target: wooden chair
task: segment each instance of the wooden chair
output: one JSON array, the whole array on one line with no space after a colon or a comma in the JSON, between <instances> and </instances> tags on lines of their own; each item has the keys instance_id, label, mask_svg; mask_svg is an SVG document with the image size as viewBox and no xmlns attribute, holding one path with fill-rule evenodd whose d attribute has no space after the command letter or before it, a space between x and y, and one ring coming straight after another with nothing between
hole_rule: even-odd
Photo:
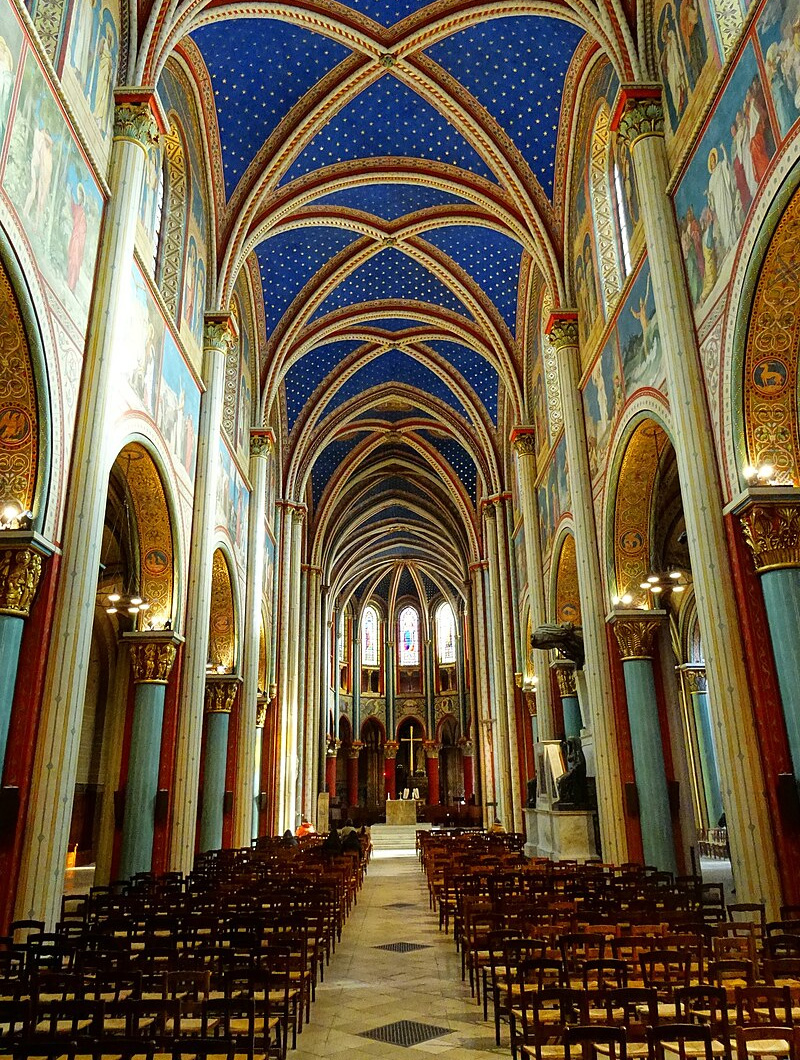
<instances>
[{"instance_id":1,"label":"wooden chair","mask_svg":"<svg viewBox=\"0 0 800 1060\"><path fill-rule=\"evenodd\" d=\"M624 1027L591 1024L567 1026L563 1033L564 1055L566 1060L571 1060L573 1047L579 1046L582 1060L594 1060L595 1053L599 1052L599 1046L603 1047L602 1055L614 1060L627 1060L627 1035Z\"/></svg>"},{"instance_id":2,"label":"wooden chair","mask_svg":"<svg viewBox=\"0 0 800 1060\"><path fill-rule=\"evenodd\" d=\"M713 1060L711 1029L695 1024L686 1024L672 1023L650 1028L647 1033L650 1059L653 1060L674 1060L675 1055L681 1060L694 1060L699 1057L705 1060Z\"/></svg>"},{"instance_id":3,"label":"wooden chair","mask_svg":"<svg viewBox=\"0 0 800 1060\"><path fill-rule=\"evenodd\" d=\"M800 1035L798 1028L788 1025L759 1025L761 1026L737 1027L736 1034L737 1060L751 1060L755 1057L786 1058L786 1060L797 1060L800 1056Z\"/></svg>"}]
</instances>

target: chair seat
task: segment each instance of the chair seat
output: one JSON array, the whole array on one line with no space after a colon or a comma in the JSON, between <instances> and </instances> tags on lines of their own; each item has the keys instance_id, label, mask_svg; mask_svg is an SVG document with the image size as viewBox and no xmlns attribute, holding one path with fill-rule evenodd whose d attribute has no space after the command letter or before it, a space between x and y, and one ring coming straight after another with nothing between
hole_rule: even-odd
<instances>
[{"instance_id":1,"label":"chair seat","mask_svg":"<svg viewBox=\"0 0 800 1060\"><path fill-rule=\"evenodd\" d=\"M631 1060L643 1060L649 1056L649 1048L647 1042L627 1042L627 1057ZM602 1043L594 1043L593 1047L596 1053L605 1056L611 1056L611 1048L608 1044Z\"/></svg>"},{"instance_id":2,"label":"chair seat","mask_svg":"<svg viewBox=\"0 0 800 1060\"><path fill-rule=\"evenodd\" d=\"M780 1057L789 1056L791 1053L791 1047L789 1042L785 1039L748 1040L745 1044L748 1055L761 1056Z\"/></svg>"},{"instance_id":3,"label":"chair seat","mask_svg":"<svg viewBox=\"0 0 800 1060\"><path fill-rule=\"evenodd\" d=\"M705 1057L705 1046L703 1042L683 1042L683 1055L691 1060L695 1058ZM678 1043L664 1042L663 1047L665 1056L681 1057L681 1050ZM712 1040L711 1045L712 1056L721 1056L726 1054L726 1048L724 1044L717 1040Z\"/></svg>"},{"instance_id":4,"label":"chair seat","mask_svg":"<svg viewBox=\"0 0 800 1060\"><path fill-rule=\"evenodd\" d=\"M565 1048L561 1045L544 1045L538 1046L523 1044L521 1048L522 1053L532 1057L540 1057L546 1060L561 1060L565 1055Z\"/></svg>"},{"instance_id":5,"label":"chair seat","mask_svg":"<svg viewBox=\"0 0 800 1060\"><path fill-rule=\"evenodd\" d=\"M229 1021L229 1027L232 1032L237 1033L246 1033L249 1029L250 1021L246 1019L240 1019L234 1018ZM265 1020L261 1017L257 1017L254 1021L254 1030L257 1035L263 1035L265 1028ZM271 1030L278 1026L280 1021L278 1017L270 1017L266 1025L266 1030Z\"/></svg>"},{"instance_id":6,"label":"chair seat","mask_svg":"<svg viewBox=\"0 0 800 1060\"><path fill-rule=\"evenodd\" d=\"M57 1020L54 1028L50 1020L44 1020L37 1023L35 1029L36 1034L55 1033L59 1035L68 1033L75 1029L80 1030L84 1030L91 1026L91 1019L74 1021L72 1020Z\"/></svg>"}]
</instances>

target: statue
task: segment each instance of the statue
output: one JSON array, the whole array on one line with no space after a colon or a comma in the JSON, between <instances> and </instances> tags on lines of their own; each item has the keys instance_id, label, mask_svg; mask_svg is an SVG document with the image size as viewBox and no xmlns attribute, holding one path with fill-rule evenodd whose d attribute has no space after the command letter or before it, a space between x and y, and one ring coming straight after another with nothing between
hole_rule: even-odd
<instances>
[{"instance_id":1,"label":"statue","mask_svg":"<svg viewBox=\"0 0 800 1060\"><path fill-rule=\"evenodd\" d=\"M571 622L564 622L555 624L547 624L540 626L532 633L531 640L532 647L540 650L555 649L562 657L574 662L576 669L582 669L585 660L582 629Z\"/></svg>"},{"instance_id":2,"label":"statue","mask_svg":"<svg viewBox=\"0 0 800 1060\"><path fill-rule=\"evenodd\" d=\"M591 809L587 779L587 769L585 756L582 749L580 738L572 737L563 741L562 745L566 766L566 772L556 780L558 795L558 809Z\"/></svg>"}]
</instances>

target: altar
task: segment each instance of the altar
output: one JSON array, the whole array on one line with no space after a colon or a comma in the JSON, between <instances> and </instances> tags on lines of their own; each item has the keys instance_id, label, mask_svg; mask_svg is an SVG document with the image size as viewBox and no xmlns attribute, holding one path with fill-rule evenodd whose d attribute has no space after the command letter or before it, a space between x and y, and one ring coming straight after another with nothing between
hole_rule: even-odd
<instances>
[{"instance_id":1,"label":"altar","mask_svg":"<svg viewBox=\"0 0 800 1060\"><path fill-rule=\"evenodd\" d=\"M386 825L402 826L415 825L417 822L417 805L416 801L412 799L404 800L392 800L386 799Z\"/></svg>"}]
</instances>

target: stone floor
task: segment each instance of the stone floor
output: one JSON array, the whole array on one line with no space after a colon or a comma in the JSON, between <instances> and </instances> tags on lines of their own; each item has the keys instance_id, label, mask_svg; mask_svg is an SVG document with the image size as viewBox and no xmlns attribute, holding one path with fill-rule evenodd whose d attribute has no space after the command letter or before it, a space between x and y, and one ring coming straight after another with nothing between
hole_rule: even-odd
<instances>
[{"instance_id":1,"label":"stone floor","mask_svg":"<svg viewBox=\"0 0 800 1060\"><path fill-rule=\"evenodd\" d=\"M350 916L312 1008L311 1021L298 1040L298 1050L288 1055L299 1060L358 1060L439 1053L451 1060L474 1060L483 1056L510 1056L505 1026L502 1048L495 1047L493 1022L483 1023L482 1009L469 995L469 987L460 981L460 960L451 937L438 931L438 917L429 911L426 881L415 858L373 858L356 906ZM408 1047L360 1036L399 1021L424 1025L438 1036ZM375 948L404 942L426 947L404 953Z\"/></svg>"}]
</instances>

